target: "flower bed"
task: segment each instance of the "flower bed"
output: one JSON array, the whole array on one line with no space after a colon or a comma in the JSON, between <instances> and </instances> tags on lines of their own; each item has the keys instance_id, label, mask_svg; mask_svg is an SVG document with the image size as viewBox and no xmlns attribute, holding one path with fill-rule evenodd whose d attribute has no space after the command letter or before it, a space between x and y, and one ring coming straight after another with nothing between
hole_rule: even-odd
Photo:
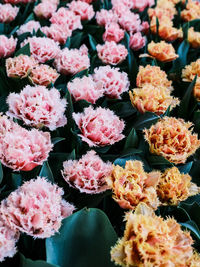
<instances>
[{"instance_id":1,"label":"flower bed","mask_svg":"<svg viewBox=\"0 0 200 267\"><path fill-rule=\"evenodd\" d=\"M5 0L0 2L0 266L47 267L110 267L115 266L140 267L198 267L200 263L200 125L200 2L190 0L93 0L64 1L58 0Z\"/></svg>"}]
</instances>

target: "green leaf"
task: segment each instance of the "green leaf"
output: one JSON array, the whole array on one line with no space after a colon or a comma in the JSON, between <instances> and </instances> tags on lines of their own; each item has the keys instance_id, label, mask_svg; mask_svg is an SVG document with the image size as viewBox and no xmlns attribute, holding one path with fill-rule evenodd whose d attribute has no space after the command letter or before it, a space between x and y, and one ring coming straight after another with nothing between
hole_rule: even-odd
<instances>
[{"instance_id":1,"label":"green leaf","mask_svg":"<svg viewBox=\"0 0 200 267\"><path fill-rule=\"evenodd\" d=\"M46 177L49 181L54 182L54 178L50 167L47 161L45 162L44 162L42 166L40 171L39 176L44 177Z\"/></svg>"},{"instance_id":2,"label":"green leaf","mask_svg":"<svg viewBox=\"0 0 200 267\"><path fill-rule=\"evenodd\" d=\"M65 140L65 138L60 137L56 137L51 140L54 145L60 142Z\"/></svg>"},{"instance_id":3,"label":"green leaf","mask_svg":"<svg viewBox=\"0 0 200 267\"><path fill-rule=\"evenodd\" d=\"M192 220L198 225L200 225L200 215L199 217L200 209L200 205L196 202L191 203L193 204L181 203L178 205L185 210L189 215L191 219Z\"/></svg>"},{"instance_id":4,"label":"green leaf","mask_svg":"<svg viewBox=\"0 0 200 267\"><path fill-rule=\"evenodd\" d=\"M90 34L88 34L89 40L90 45L93 51L96 51L97 42L96 41Z\"/></svg>"},{"instance_id":5,"label":"green leaf","mask_svg":"<svg viewBox=\"0 0 200 267\"><path fill-rule=\"evenodd\" d=\"M110 250L117 240L117 236L107 216L101 210L92 208L90 209L83 209L75 213L69 217L63 220L62 226L59 233L50 238L46 239L46 248L47 262L58 265L61 267L100 267L104 266L109 267L114 267L114 265L110 259Z\"/></svg>"},{"instance_id":6,"label":"green leaf","mask_svg":"<svg viewBox=\"0 0 200 267\"><path fill-rule=\"evenodd\" d=\"M65 47L70 48L71 44L71 39L72 38L68 37L64 46Z\"/></svg>"},{"instance_id":7,"label":"green leaf","mask_svg":"<svg viewBox=\"0 0 200 267\"><path fill-rule=\"evenodd\" d=\"M77 33L73 36L71 38L71 48L79 48L83 39L83 32L78 32L80 33Z\"/></svg>"},{"instance_id":8,"label":"green leaf","mask_svg":"<svg viewBox=\"0 0 200 267\"><path fill-rule=\"evenodd\" d=\"M135 154L136 155L132 155L127 157L123 157L123 156L119 158L116 159L113 164L116 165L118 165L122 167L125 167L126 162L130 160L141 160L141 157Z\"/></svg>"},{"instance_id":9,"label":"green leaf","mask_svg":"<svg viewBox=\"0 0 200 267\"><path fill-rule=\"evenodd\" d=\"M123 157L134 156L136 154L141 154L144 152L142 150L134 148L130 148L123 150L123 151L120 156Z\"/></svg>"},{"instance_id":10,"label":"green leaf","mask_svg":"<svg viewBox=\"0 0 200 267\"><path fill-rule=\"evenodd\" d=\"M28 42L27 44L18 50L15 54L15 56L18 56L22 54L25 55L30 56L31 55L30 50L30 46Z\"/></svg>"},{"instance_id":11,"label":"green leaf","mask_svg":"<svg viewBox=\"0 0 200 267\"><path fill-rule=\"evenodd\" d=\"M75 160L76 158L76 153L74 148L70 154L69 153L68 159Z\"/></svg>"},{"instance_id":12,"label":"green leaf","mask_svg":"<svg viewBox=\"0 0 200 267\"><path fill-rule=\"evenodd\" d=\"M186 65L187 65L187 57L188 51L190 46L187 40L184 40L180 45L177 51L177 53L179 56L174 62L173 60L173 65L171 70L170 71L170 72L174 72L179 71Z\"/></svg>"},{"instance_id":13,"label":"green leaf","mask_svg":"<svg viewBox=\"0 0 200 267\"><path fill-rule=\"evenodd\" d=\"M0 34L4 34L5 28L5 24L4 23L0 23Z\"/></svg>"},{"instance_id":14,"label":"green leaf","mask_svg":"<svg viewBox=\"0 0 200 267\"><path fill-rule=\"evenodd\" d=\"M3 171L1 161L0 163L0 184L2 182L3 178Z\"/></svg>"},{"instance_id":15,"label":"green leaf","mask_svg":"<svg viewBox=\"0 0 200 267\"><path fill-rule=\"evenodd\" d=\"M193 163L193 161L192 161L190 162L189 162L183 165L181 165L178 167L180 172L183 173L187 174L188 173L189 173L192 167Z\"/></svg>"},{"instance_id":16,"label":"green leaf","mask_svg":"<svg viewBox=\"0 0 200 267\"><path fill-rule=\"evenodd\" d=\"M88 75L88 69L85 69L81 71L74 75L71 80L73 80L75 78L81 78L86 75L87 77Z\"/></svg>"},{"instance_id":17,"label":"green leaf","mask_svg":"<svg viewBox=\"0 0 200 267\"><path fill-rule=\"evenodd\" d=\"M13 173L12 174L11 185L14 190L18 188L18 187L22 185L22 178L21 174Z\"/></svg>"},{"instance_id":18,"label":"green leaf","mask_svg":"<svg viewBox=\"0 0 200 267\"><path fill-rule=\"evenodd\" d=\"M20 253L20 262L19 267L60 267L57 265L53 265L41 260L38 260L34 261L30 259L24 257L24 255Z\"/></svg>"},{"instance_id":19,"label":"green leaf","mask_svg":"<svg viewBox=\"0 0 200 267\"><path fill-rule=\"evenodd\" d=\"M137 118L133 125L133 127L137 130L143 130L144 128L148 128L153 124L154 124L158 121L160 117L153 113L149 112L145 112L144 114L137 116Z\"/></svg>"},{"instance_id":20,"label":"green leaf","mask_svg":"<svg viewBox=\"0 0 200 267\"><path fill-rule=\"evenodd\" d=\"M124 146L124 150L131 148L136 148L138 143L138 137L135 129L133 127L127 138L126 139L125 145Z\"/></svg>"},{"instance_id":21,"label":"green leaf","mask_svg":"<svg viewBox=\"0 0 200 267\"><path fill-rule=\"evenodd\" d=\"M180 223L180 224L189 230L199 239L200 239L200 231L198 227L195 222L191 221L188 221L184 223Z\"/></svg>"},{"instance_id":22,"label":"green leaf","mask_svg":"<svg viewBox=\"0 0 200 267\"><path fill-rule=\"evenodd\" d=\"M136 113L136 108L135 110L130 101L122 101L124 102L119 102L110 106L109 108L115 112L115 114L122 118L125 118L132 115Z\"/></svg>"},{"instance_id":23,"label":"green leaf","mask_svg":"<svg viewBox=\"0 0 200 267\"><path fill-rule=\"evenodd\" d=\"M148 160L149 164L153 167L158 166L160 169L162 166L162 165L170 167L174 166L173 163L169 162L168 160L161 156L156 155L152 155L148 157Z\"/></svg>"},{"instance_id":24,"label":"green leaf","mask_svg":"<svg viewBox=\"0 0 200 267\"><path fill-rule=\"evenodd\" d=\"M34 13L31 13L27 18L24 23L25 24L30 21L33 20L35 20Z\"/></svg>"},{"instance_id":25,"label":"green leaf","mask_svg":"<svg viewBox=\"0 0 200 267\"><path fill-rule=\"evenodd\" d=\"M186 118L188 117L189 109L190 100L192 95L193 89L196 83L197 78L197 74L194 79L190 84L183 97L180 104L178 114L179 117L187 119Z\"/></svg>"}]
</instances>

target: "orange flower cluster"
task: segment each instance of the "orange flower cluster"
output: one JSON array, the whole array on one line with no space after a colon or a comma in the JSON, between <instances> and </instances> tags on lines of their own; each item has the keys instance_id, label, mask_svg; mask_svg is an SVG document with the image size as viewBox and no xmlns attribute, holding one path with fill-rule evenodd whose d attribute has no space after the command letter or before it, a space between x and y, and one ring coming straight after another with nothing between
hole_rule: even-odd
<instances>
[{"instance_id":1,"label":"orange flower cluster","mask_svg":"<svg viewBox=\"0 0 200 267\"><path fill-rule=\"evenodd\" d=\"M149 16L151 20L150 27L152 32L155 34L157 33L156 18L158 18L159 22L159 26L158 33L161 38L167 41L173 41L179 38L183 38L183 33L181 29L176 29L178 28L173 27L173 23L172 21L176 12L175 4L174 1L164 0L159 0L156 7L154 8L150 8L148 11Z\"/></svg>"},{"instance_id":2,"label":"orange flower cluster","mask_svg":"<svg viewBox=\"0 0 200 267\"><path fill-rule=\"evenodd\" d=\"M155 171L148 173L145 172L143 168L142 162L138 161L127 161L124 169L118 165L113 167L112 171L111 176L107 177L106 180L109 187L112 188L114 194L113 199L119 204L121 208L134 210L139 203L142 202L146 203L149 206L154 209L157 209L159 202L156 191L156 187L158 182L161 175L159 171Z\"/></svg>"},{"instance_id":3,"label":"orange flower cluster","mask_svg":"<svg viewBox=\"0 0 200 267\"><path fill-rule=\"evenodd\" d=\"M151 209L142 202L136 209L135 213L130 212L126 214L126 225L124 235L111 250L111 257L114 262L119 265L132 267L136 266L140 267L165 266L189 267L192 261L194 267L195 266L199 266L199 255L194 250L192 246L193 242L189 232L181 230L180 225L172 218L164 219L155 215L152 209Z\"/></svg>"},{"instance_id":4,"label":"orange flower cluster","mask_svg":"<svg viewBox=\"0 0 200 267\"><path fill-rule=\"evenodd\" d=\"M188 41L193 48L199 48L200 46L200 32L194 31L194 27L191 27L188 31Z\"/></svg>"},{"instance_id":5,"label":"orange flower cluster","mask_svg":"<svg viewBox=\"0 0 200 267\"><path fill-rule=\"evenodd\" d=\"M195 184L191 182L191 176L188 174L180 173L179 169L175 167L168 169L162 174L157 187L157 193L159 198L162 204L163 203L169 205L178 205L180 201L184 201L185 200L189 197L197 194L200 193L200 188Z\"/></svg>"},{"instance_id":6,"label":"orange flower cluster","mask_svg":"<svg viewBox=\"0 0 200 267\"><path fill-rule=\"evenodd\" d=\"M188 157L195 153L195 152L200 146L200 140L198 140L197 134L192 134L192 122L186 122L181 119L177 119L173 117L165 117L161 119L155 124L151 126L150 129L144 129L145 138L149 144L151 153L162 156L171 162L177 164L181 163L185 163Z\"/></svg>"},{"instance_id":7,"label":"orange flower cluster","mask_svg":"<svg viewBox=\"0 0 200 267\"><path fill-rule=\"evenodd\" d=\"M187 4L186 9L184 9L181 13L181 18L185 21L189 21L197 19L200 19L200 2L196 1L189 0Z\"/></svg>"},{"instance_id":8,"label":"orange flower cluster","mask_svg":"<svg viewBox=\"0 0 200 267\"><path fill-rule=\"evenodd\" d=\"M163 41L156 43L154 41L150 41L152 42L148 44L148 51L150 55L154 58L155 58L160 61L165 62L169 62L174 60L179 57L175 52L175 50L172 44L167 43L164 41Z\"/></svg>"},{"instance_id":9,"label":"orange flower cluster","mask_svg":"<svg viewBox=\"0 0 200 267\"><path fill-rule=\"evenodd\" d=\"M179 102L178 98L175 98L169 94L172 92L167 88L162 86L156 87L150 84L146 84L141 88L136 88L129 92L130 97L132 105L136 107L139 111L139 112L143 113L147 111L156 113L157 115L161 115L165 113L168 107L170 106L170 110L172 110Z\"/></svg>"},{"instance_id":10,"label":"orange flower cluster","mask_svg":"<svg viewBox=\"0 0 200 267\"><path fill-rule=\"evenodd\" d=\"M158 205L178 205L180 201L186 200L189 197L200 193L200 189L196 184L192 183L190 175L186 174L180 173L179 169L175 167L168 169L163 173L156 171L146 173L143 168L142 162L138 161L130 161L132 160L126 162L125 168L123 168L118 165L113 167L110 176L106 177L106 181L108 185L113 191L113 199L119 204L121 208L126 209L135 210L140 203L144 203L153 209L157 209Z\"/></svg>"},{"instance_id":11,"label":"orange flower cluster","mask_svg":"<svg viewBox=\"0 0 200 267\"><path fill-rule=\"evenodd\" d=\"M183 81L192 82L195 77L197 74L197 78L196 83L193 90L194 95L199 102L200 100L200 59L196 60L198 61L193 62L189 65L186 66L185 69L182 70L182 75Z\"/></svg>"},{"instance_id":12,"label":"orange flower cluster","mask_svg":"<svg viewBox=\"0 0 200 267\"><path fill-rule=\"evenodd\" d=\"M163 71L159 68L161 67L148 65L144 67L142 66L139 67L139 71L137 75L137 79L136 81L137 87L143 87L144 84L150 84L154 86L162 86L170 88L172 88L171 85L172 82L167 79L167 74Z\"/></svg>"},{"instance_id":13,"label":"orange flower cluster","mask_svg":"<svg viewBox=\"0 0 200 267\"><path fill-rule=\"evenodd\" d=\"M167 78L166 73L159 68L161 67L147 65L146 67L140 66L138 75L137 76L137 86L141 88L136 88L129 92L130 97L132 105L137 108L139 112L143 113L147 111L154 112L158 115L164 114L168 107L170 106L170 109L173 109L179 102L178 98L174 98L171 95L172 88L171 83Z\"/></svg>"}]
</instances>

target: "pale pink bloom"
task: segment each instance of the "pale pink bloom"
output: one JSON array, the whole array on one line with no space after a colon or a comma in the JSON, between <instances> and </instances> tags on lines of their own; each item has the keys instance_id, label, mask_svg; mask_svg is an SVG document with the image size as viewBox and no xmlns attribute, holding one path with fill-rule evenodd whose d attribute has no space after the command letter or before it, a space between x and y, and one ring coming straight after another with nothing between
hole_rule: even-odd
<instances>
[{"instance_id":1,"label":"pale pink bloom","mask_svg":"<svg viewBox=\"0 0 200 267\"><path fill-rule=\"evenodd\" d=\"M12 257L14 256L16 252L16 248L15 245L19 238L19 232L11 229L11 228L8 227L2 219L0 216L0 262L4 261L6 257Z\"/></svg>"},{"instance_id":2,"label":"pale pink bloom","mask_svg":"<svg viewBox=\"0 0 200 267\"><path fill-rule=\"evenodd\" d=\"M121 29L118 23L110 23L105 26L105 33L103 35L103 39L105 42L108 41L113 41L117 43L121 41L124 37L124 30Z\"/></svg>"},{"instance_id":3,"label":"pale pink bloom","mask_svg":"<svg viewBox=\"0 0 200 267\"><path fill-rule=\"evenodd\" d=\"M38 65L37 61L33 58L26 55L22 55L22 54L16 57L6 59L6 69L7 75L8 77L17 78L23 78L27 77L32 69Z\"/></svg>"},{"instance_id":4,"label":"pale pink bloom","mask_svg":"<svg viewBox=\"0 0 200 267\"><path fill-rule=\"evenodd\" d=\"M80 136L84 142L87 142L90 147L97 146L103 146L112 145L117 142L121 140L125 137L122 133L124 129L125 125L123 120L122 120L117 116L111 110L99 107L95 109L90 106L85 108L83 113L73 113L73 117L81 132Z\"/></svg>"},{"instance_id":5,"label":"pale pink bloom","mask_svg":"<svg viewBox=\"0 0 200 267\"><path fill-rule=\"evenodd\" d=\"M146 7L150 7L154 5L155 4L154 0L138 0L140 1L136 0L132 0L133 2L133 8L136 9L138 9L141 13Z\"/></svg>"},{"instance_id":6,"label":"pale pink bloom","mask_svg":"<svg viewBox=\"0 0 200 267\"><path fill-rule=\"evenodd\" d=\"M106 26L104 25L109 24L113 22L116 23L118 22L118 17L116 13L115 13L111 10L102 9L98 12L96 12L96 18L97 24L101 25L102 26Z\"/></svg>"},{"instance_id":7,"label":"pale pink bloom","mask_svg":"<svg viewBox=\"0 0 200 267\"><path fill-rule=\"evenodd\" d=\"M81 78L76 78L72 80L72 81L68 83L67 87L70 93L76 101L83 100L85 100L92 103L93 104L101 97L102 97L104 92L102 87L102 83L101 82L97 82L97 83L93 81L92 76L86 77L88 76L84 76Z\"/></svg>"},{"instance_id":8,"label":"pale pink bloom","mask_svg":"<svg viewBox=\"0 0 200 267\"><path fill-rule=\"evenodd\" d=\"M66 9L68 8L60 7L57 12L53 13L52 18L51 16L50 22L54 24L62 24L67 25L70 30L82 29L81 18L78 14L77 16L73 11Z\"/></svg>"},{"instance_id":9,"label":"pale pink bloom","mask_svg":"<svg viewBox=\"0 0 200 267\"><path fill-rule=\"evenodd\" d=\"M4 35L0 35L0 58L4 58L9 56L13 54L15 51L17 43L17 39L14 39L12 35L10 38L9 38Z\"/></svg>"},{"instance_id":10,"label":"pale pink bloom","mask_svg":"<svg viewBox=\"0 0 200 267\"><path fill-rule=\"evenodd\" d=\"M86 46L84 45L83 45L78 49L68 49L67 47L63 49L59 55L56 58L54 62L54 64L57 70L61 73L67 75L73 75L85 69L89 68L90 64L90 61L88 55L88 50Z\"/></svg>"},{"instance_id":11,"label":"pale pink bloom","mask_svg":"<svg viewBox=\"0 0 200 267\"><path fill-rule=\"evenodd\" d=\"M51 3L57 6L59 5L60 1L61 0L41 0L42 3L46 2L47 3Z\"/></svg>"},{"instance_id":12,"label":"pale pink bloom","mask_svg":"<svg viewBox=\"0 0 200 267\"><path fill-rule=\"evenodd\" d=\"M41 27L39 22L37 21L32 20L30 21L25 24L21 25L19 29L18 29L16 33L19 35L20 35L27 32L33 33L33 31L34 29L36 33L37 31L40 27Z\"/></svg>"},{"instance_id":13,"label":"pale pink bloom","mask_svg":"<svg viewBox=\"0 0 200 267\"><path fill-rule=\"evenodd\" d=\"M109 96L107 97L119 99L122 97L120 95L125 92L128 91L130 84L127 73L123 72L122 71L121 73L119 68L114 68L108 65L109 66L102 66L98 68L95 68L94 71L93 77L94 81L98 83L102 83L104 91L104 95Z\"/></svg>"},{"instance_id":14,"label":"pale pink bloom","mask_svg":"<svg viewBox=\"0 0 200 267\"><path fill-rule=\"evenodd\" d=\"M11 4L0 4L0 23L8 23L13 21L16 17L18 13L19 9L19 8L15 6L14 8Z\"/></svg>"},{"instance_id":15,"label":"pale pink bloom","mask_svg":"<svg viewBox=\"0 0 200 267\"><path fill-rule=\"evenodd\" d=\"M37 1L35 0L4 0L5 3L15 4L13 5L23 3L25 4Z\"/></svg>"},{"instance_id":16,"label":"pale pink bloom","mask_svg":"<svg viewBox=\"0 0 200 267\"><path fill-rule=\"evenodd\" d=\"M73 0L72 2L67 5L69 9L75 13L75 14L80 16L81 18L81 20L90 20L94 17L95 13L92 5L89 5L88 3L80 1L77 1Z\"/></svg>"},{"instance_id":17,"label":"pale pink bloom","mask_svg":"<svg viewBox=\"0 0 200 267\"><path fill-rule=\"evenodd\" d=\"M56 10L57 9L57 5L49 1L45 1L43 2L42 2L35 6L33 12L34 10L35 15L40 18L47 19L49 19Z\"/></svg>"},{"instance_id":18,"label":"pale pink bloom","mask_svg":"<svg viewBox=\"0 0 200 267\"><path fill-rule=\"evenodd\" d=\"M129 44L130 48L136 51L144 47L146 43L146 38L142 36L141 32L136 32L138 33L132 34L130 36L130 40Z\"/></svg>"},{"instance_id":19,"label":"pale pink bloom","mask_svg":"<svg viewBox=\"0 0 200 267\"><path fill-rule=\"evenodd\" d=\"M119 17L123 16L126 12L130 11L130 8L128 6L124 5L124 3L120 0L118 1L117 1L115 5L114 4L112 9L114 13L115 12L117 15Z\"/></svg>"},{"instance_id":20,"label":"pale pink bloom","mask_svg":"<svg viewBox=\"0 0 200 267\"><path fill-rule=\"evenodd\" d=\"M44 132L33 129L29 131L23 128L16 123L9 119L5 116L0 116L0 159L2 164L16 171L22 170L23 171L29 171L39 165L43 165L43 162L47 160L49 153L52 149L53 145L51 144L51 140L49 132Z\"/></svg>"},{"instance_id":21,"label":"pale pink bloom","mask_svg":"<svg viewBox=\"0 0 200 267\"><path fill-rule=\"evenodd\" d=\"M39 65L38 65L33 69L31 71L29 77L32 83L40 85L47 86L52 83L54 84L57 79L59 76L59 75L56 70L47 65L41 64Z\"/></svg>"},{"instance_id":22,"label":"pale pink bloom","mask_svg":"<svg viewBox=\"0 0 200 267\"><path fill-rule=\"evenodd\" d=\"M96 153L96 152L92 150L86 153L88 154L83 155L81 159L77 160L68 160L63 163L64 171L63 169L62 174L65 180L70 186L75 188L79 190L80 192L90 194L95 194L103 192L109 188L105 180L105 177L110 176L112 171L112 165L110 162L104 163L101 159Z\"/></svg>"},{"instance_id":23,"label":"pale pink bloom","mask_svg":"<svg viewBox=\"0 0 200 267\"><path fill-rule=\"evenodd\" d=\"M64 114L66 106L66 99L61 99L59 91L57 89L53 88L49 90L44 86L38 86L32 87L28 85L18 94L14 93L10 93L7 99L7 102L9 106L9 110L7 114L12 117L23 120L26 125L34 126L39 128L44 126L49 128L51 131L57 129L55 128L64 126L68 122Z\"/></svg>"},{"instance_id":24,"label":"pale pink bloom","mask_svg":"<svg viewBox=\"0 0 200 267\"><path fill-rule=\"evenodd\" d=\"M112 6L114 7L120 5L118 4L122 4L129 9L132 9L133 8L133 4L134 0L111 0Z\"/></svg>"},{"instance_id":25,"label":"pale pink bloom","mask_svg":"<svg viewBox=\"0 0 200 267\"><path fill-rule=\"evenodd\" d=\"M35 59L41 63L45 63L47 61L55 58L60 52L60 48L58 44L53 40L49 38L43 37L37 37L33 36L35 37L30 37L24 41L21 45L21 47L27 44L28 43L30 44L30 48L31 54Z\"/></svg>"},{"instance_id":26,"label":"pale pink bloom","mask_svg":"<svg viewBox=\"0 0 200 267\"><path fill-rule=\"evenodd\" d=\"M72 29L71 31L68 27L68 25L62 24L64 25L55 24L51 24L49 27L47 26L42 27L42 32L48 37L61 44L65 44L66 41L68 37L70 37L72 33Z\"/></svg>"},{"instance_id":27,"label":"pale pink bloom","mask_svg":"<svg viewBox=\"0 0 200 267\"><path fill-rule=\"evenodd\" d=\"M147 21L143 21L141 25L141 31L145 34L147 34L149 30L149 23Z\"/></svg>"},{"instance_id":28,"label":"pale pink bloom","mask_svg":"<svg viewBox=\"0 0 200 267\"><path fill-rule=\"evenodd\" d=\"M98 44L96 47L98 53L98 57L106 64L116 65L120 63L125 60L128 54L128 52L124 45L120 44L117 44L113 41L109 42L104 42L106 43L102 45Z\"/></svg>"},{"instance_id":29,"label":"pale pink bloom","mask_svg":"<svg viewBox=\"0 0 200 267\"><path fill-rule=\"evenodd\" d=\"M129 32L136 33L134 32L140 31L141 27L141 22L140 18L138 14L134 14L133 12L129 11L126 12L126 13L122 15L119 19L119 23L123 29Z\"/></svg>"},{"instance_id":30,"label":"pale pink bloom","mask_svg":"<svg viewBox=\"0 0 200 267\"><path fill-rule=\"evenodd\" d=\"M74 206L68 203L62 199L62 195L64 194L63 190L55 184L50 183L43 177L38 177L26 182L20 187L16 190L11 193L8 197L1 202L0 211L2 213L2 217L11 229L16 229L20 231L36 238L46 238L51 236L58 232L61 225L62 220L67 216L71 215L74 210Z\"/></svg>"}]
</instances>

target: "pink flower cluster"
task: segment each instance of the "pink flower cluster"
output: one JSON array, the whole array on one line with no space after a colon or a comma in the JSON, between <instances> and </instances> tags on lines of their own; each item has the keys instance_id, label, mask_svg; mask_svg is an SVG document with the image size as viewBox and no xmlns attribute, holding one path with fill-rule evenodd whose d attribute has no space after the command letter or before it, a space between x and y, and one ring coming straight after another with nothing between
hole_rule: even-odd
<instances>
[{"instance_id":1,"label":"pink flower cluster","mask_svg":"<svg viewBox=\"0 0 200 267\"><path fill-rule=\"evenodd\" d=\"M67 86L70 93L76 101L83 100L85 100L92 103L93 104L101 97L102 97L104 92L102 86L101 82L99 83L94 82L91 75L89 77L85 76L82 78L76 78L69 82Z\"/></svg>"},{"instance_id":2,"label":"pink flower cluster","mask_svg":"<svg viewBox=\"0 0 200 267\"><path fill-rule=\"evenodd\" d=\"M4 35L0 35L0 58L5 58L13 54L15 51L17 43L17 39L14 39L12 35L10 38L9 38Z\"/></svg>"},{"instance_id":3,"label":"pink flower cluster","mask_svg":"<svg viewBox=\"0 0 200 267\"><path fill-rule=\"evenodd\" d=\"M64 24L51 24L49 27L47 26L42 27L41 29L44 34L48 37L52 39L56 42L59 42L61 44L65 44L66 41L68 37L70 37L72 34L72 30L69 29L68 25Z\"/></svg>"},{"instance_id":4,"label":"pink flower cluster","mask_svg":"<svg viewBox=\"0 0 200 267\"><path fill-rule=\"evenodd\" d=\"M0 23L8 23L13 21L16 17L18 13L19 9L18 7L14 7L10 4L0 4Z\"/></svg>"},{"instance_id":5,"label":"pink flower cluster","mask_svg":"<svg viewBox=\"0 0 200 267\"><path fill-rule=\"evenodd\" d=\"M33 11L34 11L35 14L38 18L43 19L49 19L56 10L57 8L58 1L52 1L42 0L42 2L35 6Z\"/></svg>"},{"instance_id":6,"label":"pink flower cluster","mask_svg":"<svg viewBox=\"0 0 200 267\"><path fill-rule=\"evenodd\" d=\"M0 160L2 164L16 171L22 170L23 171L29 171L39 165L42 165L44 161L46 161L51 150L53 146L51 143L50 134L47 132L42 132L38 130L34 129L29 131L23 128L16 123L9 119L5 116L1 116L0 119Z\"/></svg>"},{"instance_id":7,"label":"pink flower cluster","mask_svg":"<svg viewBox=\"0 0 200 267\"><path fill-rule=\"evenodd\" d=\"M75 121L81 132L79 135L82 139L84 141L91 147L96 146L104 146L111 145L125 138L122 132L125 126L124 121L119 119L119 117L114 114L111 110L99 107L95 109L91 107L85 108L83 113L73 113L73 117Z\"/></svg>"},{"instance_id":8,"label":"pink flower cluster","mask_svg":"<svg viewBox=\"0 0 200 267\"><path fill-rule=\"evenodd\" d=\"M60 98L60 94L58 90L54 88L49 90L43 86L38 86L32 87L28 84L19 94L13 93L10 94L7 99L7 102L9 106L9 110L7 114L12 117L23 120L26 125L34 126L39 128L44 126L49 128L52 131L59 127L63 126L68 122L64 114L66 106L66 100Z\"/></svg>"},{"instance_id":9,"label":"pink flower cluster","mask_svg":"<svg viewBox=\"0 0 200 267\"><path fill-rule=\"evenodd\" d=\"M15 245L18 240L19 236L18 231L13 230L7 226L4 222L0 216L0 262L5 261L3 260L7 257L13 257L16 252L16 248Z\"/></svg>"},{"instance_id":10,"label":"pink flower cluster","mask_svg":"<svg viewBox=\"0 0 200 267\"><path fill-rule=\"evenodd\" d=\"M70 30L82 29L81 18L79 15L75 15L75 13L67 8L62 7L58 9L57 12L53 13L52 18L51 16L50 21L52 24L67 25Z\"/></svg>"},{"instance_id":11,"label":"pink flower cluster","mask_svg":"<svg viewBox=\"0 0 200 267\"><path fill-rule=\"evenodd\" d=\"M87 2L79 1L77 1L73 0L72 2L67 5L69 9L69 10L73 11L75 15L77 15L81 17L81 20L90 20L94 17L95 13L93 9L93 6L88 4Z\"/></svg>"},{"instance_id":12,"label":"pink flower cluster","mask_svg":"<svg viewBox=\"0 0 200 267\"><path fill-rule=\"evenodd\" d=\"M127 74L124 72L120 72L119 68L113 68L109 66L103 66L95 69L93 75L85 76L81 78L76 78L68 83L68 89L70 93L76 101L82 100L83 99L94 104L98 99L104 95L110 98L120 99L122 93L128 91L130 85Z\"/></svg>"},{"instance_id":13,"label":"pink flower cluster","mask_svg":"<svg viewBox=\"0 0 200 267\"><path fill-rule=\"evenodd\" d=\"M121 73L119 68L115 68L108 65L109 66L102 66L98 68L95 68L94 71L93 78L96 83L101 83L103 86L104 93L107 97L112 98L120 99L121 97L120 95L127 91L128 91L130 83L128 77L127 73L123 72L122 71Z\"/></svg>"},{"instance_id":14,"label":"pink flower cluster","mask_svg":"<svg viewBox=\"0 0 200 267\"><path fill-rule=\"evenodd\" d=\"M106 40L105 44L101 45L99 43L96 47L98 55L102 62L106 64L116 65L120 63L125 60L128 54L128 52L124 45L120 44L116 44L114 41L108 42Z\"/></svg>"},{"instance_id":15,"label":"pink flower cluster","mask_svg":"<svg viewBox=\"0 0 200 267\"><path fill-rule=\"evenodd\" d=\"M64 194L63 190L55 184L52 184L42 177L38 177L34 180L31 180L25 183L20 187L16 190L11 193L8 197L1 202L0 209L1 214L3 219L10 228L14 230L18 230L29 235L33 236L35 238L46 238L51 236L55 234L59 229L61 225L61 221L66 217L72 214L74 210L74 206L62 199L62 195Z\"/></svg>"},{"instance_id":16,"label":"pink flower cluster","mask_svg":"<svg viewBox=\"0 0 200 267\"><path fill-rule=\"evenodd\" d=\"M108 163L103 162L100 157L99 157L94 150L90 151L80 159L78 160L69 160L64 162L63 165L64 169L62 172L62 174L65 180L70 186L75 188L82 192L89 194L95 194L100 193L108 189L108 186L105 180L105 177L109 176L111 174L112 168L112 164L108 162Z\"/></svg>"},{"instance_id":17,"label":"pink flower cluster","mask_svg":"<svg viewBox=\"0 0 200 267\"><path fill-rule=\"evenodd\" d=\"M48 66L49 65L40 64L32 57L25 55L22 54L16 57L6 59L6 70L8 77L17 78L24 78L28 76L28 77L33 84L44 85L42 86L47 86L52 83L55 83L56 79L60 76L59 75L56 70Z\"/></svg>"},{"instance_id":18,"label":"pink flower cluster","mask_svg":"<svg viewBox=\"0 0 200 267\"><path fill-rule=\"evenodd\" d=\"M146 7L154 4L154 0L139 1L133 0L113 0L112 3L113 6L111 10L107 10L103 9L96 13L96 19L98 24L105 27L105 32L103 36L103 40L109 42L113 41L117 43L121 41L124 37L124 31L129 32L131 36L130 39L130 47L135 50L139 50L145 46L146 39L142 36L141 31L146 33L149 27L148 22L141 22L139 15L132 12L131 9L137 9L142 12Z\"/></svg>"},{"instance_id":19,"label":"pink flower cluster","mask_svg":"<svg viewBox=\"0 0 200 267\"><path fill-rule=\"evenodd\" d=\"M53 40L49 38L43 37L37 37L33 36L35 37L30 37L24 41L21 45L21 47L25 46L28 42L30 44L30 48L31 54L38 62L43 63L44 63L49 60L56 58L56 57L60 52L60 48L58 44Z\"/></svg>"},{"instance_id":20,"label":"pink flower cluster","mask_svg":"<svg viewBox=\"0 0 200 267\"><path fill-rule=\"evenodd\" d=\"M20 26L21 27L17 30L17 34L20 35L27 32L33 33L33 31L34 29L36 33L37 31L40 27L41 27L39 22L37 21L32 20L30 21L29 21L26 23Z\"/></svg>"},{"instance_id":21,"label":"pink flower cluster","mask_svg":"<svg viewBox=\"0 0 200 267\"><path fill-rule=\"evenodd\" d=\"M88 50L86 46L84 45L83 45L78 49L68 49L67 47L62 50L61 51L57 56L54 62L54 64L57 70L61 73L65 75L73 75L85 69L89 68L90 64L90 61L88 55Z\"/></svg>"}]
</instances>

